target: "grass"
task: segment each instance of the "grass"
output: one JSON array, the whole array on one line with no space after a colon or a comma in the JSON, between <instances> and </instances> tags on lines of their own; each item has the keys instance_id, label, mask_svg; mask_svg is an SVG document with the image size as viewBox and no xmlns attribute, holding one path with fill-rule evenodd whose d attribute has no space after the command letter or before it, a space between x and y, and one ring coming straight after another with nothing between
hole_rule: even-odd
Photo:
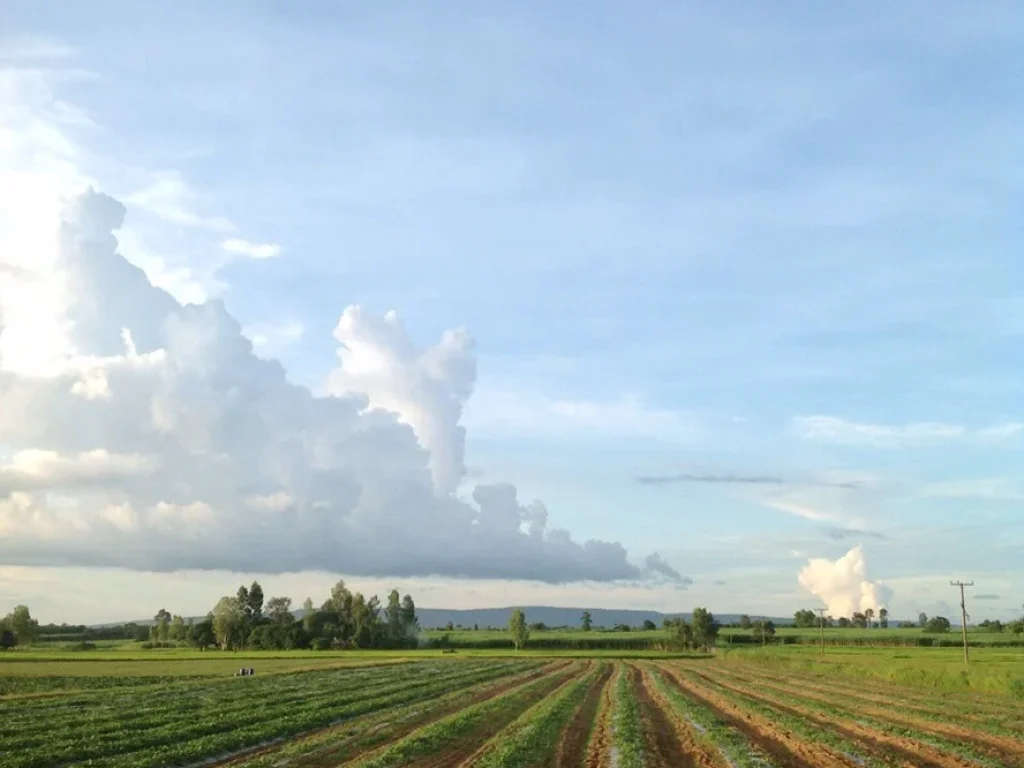
<instances>
[{"instance_id":1,"label":"grass","mask_svg":"<svg viewBox=\"0 0 1024 768\"><path fill-rule=\"evenodd\" d=\"M639 703L635 695L631 673L629 669L621 671L617 679L613 704L613 742L617 751L617 765L621 768L643 768L645 761L646 743L640 713Z\"/></svg>"}]
</instances>

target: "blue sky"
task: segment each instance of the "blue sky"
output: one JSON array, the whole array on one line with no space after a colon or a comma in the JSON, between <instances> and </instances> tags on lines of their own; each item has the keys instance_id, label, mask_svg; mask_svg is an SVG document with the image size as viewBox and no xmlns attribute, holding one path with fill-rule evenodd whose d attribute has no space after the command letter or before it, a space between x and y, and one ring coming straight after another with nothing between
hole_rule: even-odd
<instances>
[{"instance_id":1,"label":"blue sky","mask_svg":"<svg viewBox=\"0 0 1024 768\"><path fill-rule=\"evenodd\" d=\"M334 329L345 306L399 313L412 343L429 348L447 329L465 328L475 341L476 382L462 414L468 476L457 492L467 499L475 482L512 482L522 500L543 499L552 524L585 538L621 542L635 562L655 550L693 585L619 585L593 598L582 583L553 588L531 582L421 580L441 590L428 603L595 602L784 613L825 600L802 589L796 576L811 558L837 559L862 544L868 579L886 582L894 613L949 611L949 578L974 578L987 596L975 614L1009 619L1024 600L1022 506L1024 270L1020 263L1024 96L1018 86L1024 12L1014 4L909 3L869 11L806 3L588 5L585 10L547 3L365 6L345 3L14 3L6 4L0 59L10 115L4 170L49 178L64 192L88 182L128 207L120 252L181 302L221 299L263 357L281 360L289 380L322 395L338 362ZM31 591L23 562L0 581L0 608ZM195 609L233 575L195 573ZM71 578L42 569L84 565L37 563L36 579ZM151 590L171 589L171 576L152 576ZM103 570L113 586L133 576Z\"/></svg>"}]
</instances>

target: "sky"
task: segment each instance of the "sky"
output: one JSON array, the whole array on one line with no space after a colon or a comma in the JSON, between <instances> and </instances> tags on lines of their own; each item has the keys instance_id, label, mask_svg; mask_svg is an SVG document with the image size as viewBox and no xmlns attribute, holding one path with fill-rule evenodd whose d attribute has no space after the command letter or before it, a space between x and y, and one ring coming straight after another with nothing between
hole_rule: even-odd
<instances>
[{"instance_id":1,"label":"sky","mask_svg":"<svg viewBox=\"0 0 1024 768\"><path fill-rule=\"evenodd\" d=\"M803 607L841 612L886 606L897 617L959 612L951 579L968 580L971 619L1014 619L1024 603L1024 378L1024 265L1021 261L1024 99L1020 86L1024 7L912 2L866 10L803 2L587 4L515 3L394 4L7 0L0 35L0 615L25 602L42 621L97 622L150 617L158 608L199 616L239 584L259 577L267 593L322 601L336 578L369 592L410 591L422 606L455 608L532 604L788 615Z\"/></svg>"}]
</instances>

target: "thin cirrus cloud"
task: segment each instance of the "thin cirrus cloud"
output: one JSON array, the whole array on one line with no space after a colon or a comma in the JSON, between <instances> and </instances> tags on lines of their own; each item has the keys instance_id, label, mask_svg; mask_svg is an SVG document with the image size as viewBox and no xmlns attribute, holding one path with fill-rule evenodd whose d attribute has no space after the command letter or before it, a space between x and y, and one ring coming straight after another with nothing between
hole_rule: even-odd
<instances>
[{"instance_id":1,"label":"thin cirrus cloud","mask_svg":"<svg viewBox=\"0 0 1024 768\"><path fill-rule=\"evenodd\" d=\"M916 422L898 425L855 422L836 417L816 415L795 418L792 425L793 431L802 438L822 442L847 445L860 445L887 448L894 448L946 443L959 440L992 441L1011 439L1024 432L1024 423L1007 422L980 429L972 429L962 425L934 422Z\"/></svg>"},{"instance_id":2,"label":"thin cirrus cloud","mask_svg":"<svg viewBox=\"0 0 1024 768\"><path fill-rule=\"evenodd\" d=\"M810 487L823 487L856 490L863 487L863 483L855 480L841 481L788 479L780 476L772 475L701 474L684 472L664 475L648 475L636 477L636 483L643 485L668 485L684 483L734 485L798 485Z\"/></svg>"},{"instance_id":3,"label":"thin cirrus cloud","mask_svg":"<svg viewBox=\"0 0 1024 768\"><path fill-rule=\"evenodd\" d=\"M222 249L226 252L247 257L252 259L259 260L275 258L280 256L282 250L280 246L276 244L266 243L255 243L239 238L230 238L223 241L221 244Z\"/></svg>"}]
</instances>

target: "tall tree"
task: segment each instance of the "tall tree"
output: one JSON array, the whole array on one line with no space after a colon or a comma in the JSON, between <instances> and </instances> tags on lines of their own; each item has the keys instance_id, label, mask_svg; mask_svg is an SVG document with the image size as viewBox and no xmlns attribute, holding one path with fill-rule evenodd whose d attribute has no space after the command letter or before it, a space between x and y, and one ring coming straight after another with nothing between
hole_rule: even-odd
<instances>
[{"instance_id":1,"label":"tall tree","mask_svg":"<svg viewBox=\"0 0 1024 768\"><path fill-rule=\"evenodd\" d=\"M416 613L415 604L412 597L408 594L403 597L402 604L402 617L407 633L411 637L417 633L419 625Z\"/></svg>"},{"instance_id":2,"label":"tall tree","mask_svg":"<svg viewBox=\"0 0 1024 768\"><path fill-rule=\"evenodd\" d=\"M225 596L218 602L213 611L212 622L214 635L219 646L225 650L238 648L244 645L247 617L241 601L236 597Z\"/></svg>"},{"instance_id":3,"label":"tall tree","mask_svg":"<svg viewBox=\"0 0 1024 768\"><path fill-rule=\"evenodd\" d=\"M239 587L239 588L236 594L236 600L248 619L249 615L248 605L249 607L249 595L248 588L243 585Z\"/></svg>"},{"instance_id":4,"label":"tall tree","mask_svg":"<svg viewBox=\"0 0 1024 768\"><path fill-rule=\"evenodd\" d=\"M291 605L292 601L290 597L272 597L266 602L267 616L273 624L281 626L288 626L295 620L291 612Z\"/></svg>"},{"instance_id":5,"label":"tall tree","mask_svg":"<svg viewBox=\"0 0 1024 768\"><path fill-rule=\"evenodd\" d=\"M705 608L699 607L694 609L691 618L691 622L694 644L699 648L707 652L713 647L717 638L719 627L712 613Z\"/></svg>"},{"instance_id":6,"label":"tall tree","mask_svg":"<svg viewBox=\"0 0 1024 768\"><path fill-rule=\"evenodd\" d=\"M889 613L888 609L883 607L879 611L879 626L884 629L888 628L889 624L888 619Z\"/></svg>"},{"instance_id":7,"label":"tall tree","mask_svg":"<svg viewBox=\"0 0 1024 768\"><path fill-rule=\"evenodd\" d=\"M312 635L315 622L315 611L311 598L307 597L302 606L303 614L302 622L304 631L309 635Z\"/></svg>"},{"instance_id":8,"label":"tall tree","mask_svg":"<svg viewBox=\"0 0 1024 768\"><path fill-rule=\"evenodd\" d=\"M584 610L581 617L581 622L582 630L586 632L591 631L592 627L592 621L591 612Z\"/></svg>"},{"instance_id":9,"label":"tall tree","mask_svg":"<svg viewBox=\"0 0 1024 768\"><path fill-rule=\"evenodd\" d=\"M868 608L864 610L865 622L867 628L871 628L873 624L872 620L875 614L874 608Z\"/></svg>"},{"instance_id":10,"label":"tall tree","mask_svg":"<svg viewBox=\"0 0 1024 768\"><path fill-rule=\"evenodd\" d=\"M246 602L247 614L251 621L257 622L261 621L264 601L264 593L260 584L254 580L248 591L248 597Z\"/></svg>"},{"instance_id":11,"label":"tall tree","mask_svg":"<svg viewBox=\"0 0 1024 768\"><path fill-rule=\"evenodd\" d=\"M389 641L394 644L400 643L404 638L406 633L401 600L399 593L395 588L389 593L387 604L384 610L385 620L387 631Z\"/></svg>"},{"instance_id":12,"label":"tall tree","mask_svg":"<svg viewBox=\"0 0 1024 768\"><path fill-rule=\"evenodd\" d=\"M187 630L185 622L182 616L176 615L171 618L169 631L169 635L171 639L177 642L182 642L186 640L187 634Z\"/></svg>"},{"instance_id":13,"label":"tall tree","mask_svg":"<svg viewBox=\"0 0 1024 768\"><path fill-rule=\"evenodd\" d=\"M170 621L172 617L170 613L166 609L161 608L154 617L155 623L151 632L151 638L162 643L168 641L170 634Z\"/></svg>"},{"instance_id":14,"label":"tall tree","mask_svg":"<svg viewBox=\"0 0 1024 768\"><path fill-rule=\"evenodd\" d=\"M751 629L752 625L751 619L749 615L744 614L739 617L739 624L741 628L747 630Z\"/></svg>"},{"instance_id":15,"label":"tall tree","mask_svg":"<svg viewBox=\"0 0 1024 768\"><path fill-rule=\"evenodd\" d=\"M926 627L928 621L928 617L926 613L923 612L919 613L918 623L919 627L923 628Z\"/></svg>"},{"instance_id":16,"label":"tall tree","mask_svg":"<svg viewBox=\"0 0 1024 768\"><path fill-rule=\"evenodd\" d=\"M509 629L515 648L517 651L525 647L529 638L529 630L524 612L517 608L512 611L509 622Z\"/></svg>"},{"instance_id":17,"label":"tall tree","mask_svg":"<svg viewBox=\"0 0 1024 768\"><path fill-rule=\"evenodd\" d=\"M17 644L17 637L11 629L1 622L0 623L0 650L7 650L16 646Z\"/></svg>"}]
</instances>

